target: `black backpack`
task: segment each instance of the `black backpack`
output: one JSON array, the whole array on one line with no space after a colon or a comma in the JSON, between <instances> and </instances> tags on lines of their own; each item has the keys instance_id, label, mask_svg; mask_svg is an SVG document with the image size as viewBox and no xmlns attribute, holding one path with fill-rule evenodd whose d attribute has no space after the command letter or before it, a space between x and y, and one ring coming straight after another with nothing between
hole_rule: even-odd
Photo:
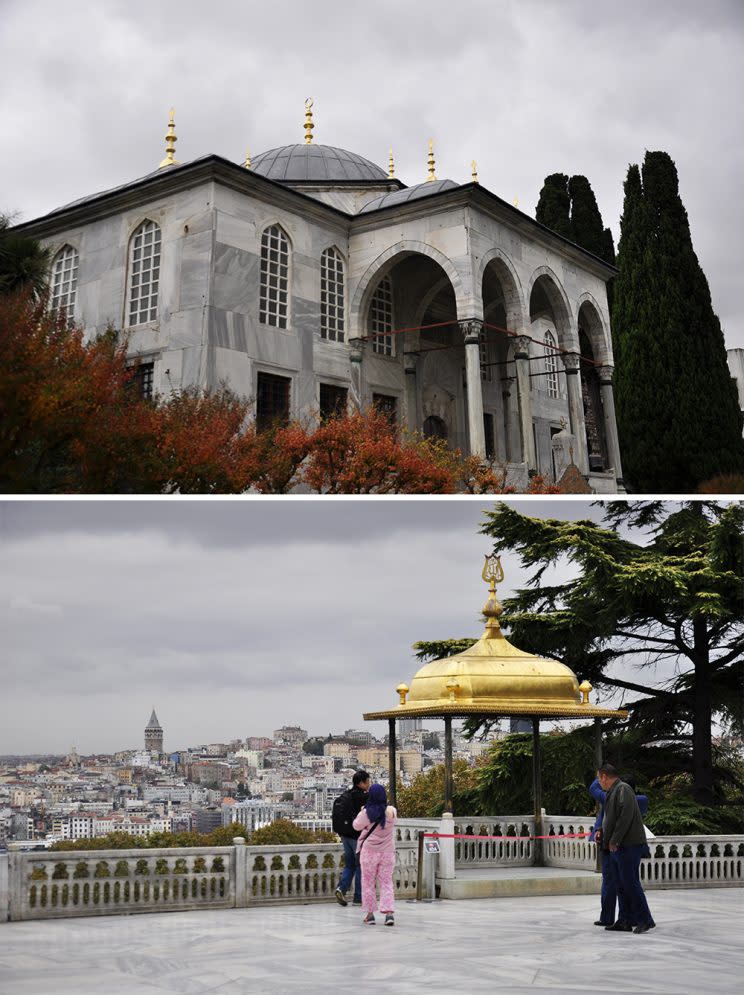
<instances>
[{"instance_id":1,"label":"black backpack","mask_svg":"<svg viewBox=\"0 0 744 995\"><path fill-rule=\"evenodd\" d=\"M334 799L332 810L332 830L340 836L355 837L357 834L352 825L354 819L357 813L354 810L354 804L351 791L348 789Z\"/></svg>"}]
</instances>

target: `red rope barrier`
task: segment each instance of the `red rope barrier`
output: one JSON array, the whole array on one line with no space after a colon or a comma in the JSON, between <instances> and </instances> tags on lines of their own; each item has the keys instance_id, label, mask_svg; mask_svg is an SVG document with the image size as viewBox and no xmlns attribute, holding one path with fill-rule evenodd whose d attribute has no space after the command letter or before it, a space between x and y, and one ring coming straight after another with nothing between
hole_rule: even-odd
<instances>
[{"instance_id":1,"label":"red rope barrier","mask_svg":"<svg viewBox=\"0 0 744 995\"><path fill-rule=\"evenodd\" d=\"M425 832L423 837L440 838L484 840L507 840L518 841L544 839L555 840L560 839L583 838L591 834L587 832L579 833L559 834L539 836L501 836L479 835L457 834L443 834L432 832Z\"/></svg>"}]
</instances>

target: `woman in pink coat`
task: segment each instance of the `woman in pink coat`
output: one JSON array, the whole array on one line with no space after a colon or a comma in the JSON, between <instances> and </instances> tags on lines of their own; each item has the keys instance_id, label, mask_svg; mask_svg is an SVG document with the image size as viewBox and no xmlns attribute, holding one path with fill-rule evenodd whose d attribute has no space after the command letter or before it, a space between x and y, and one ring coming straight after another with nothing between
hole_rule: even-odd
<instances>
[{"instance_id":1,"label":"woman in pink coat","mask_svg":"<svg viewBox=\"0 0 744 995\"><path fill-rule=\"evenodd\" d=\"M353 821L353 827L360 832L357 848L362 874L362 906L365 911L364 924L374 925L377 905L375 882L379 882L380 898L380 911L385 916L384 925L394 926L393 872L395 861L395 842L394 827L397 816L396 808L388 805L385 789L381 784L372 784L369 790L366 804Z\"/></svg>"}]
</instances>

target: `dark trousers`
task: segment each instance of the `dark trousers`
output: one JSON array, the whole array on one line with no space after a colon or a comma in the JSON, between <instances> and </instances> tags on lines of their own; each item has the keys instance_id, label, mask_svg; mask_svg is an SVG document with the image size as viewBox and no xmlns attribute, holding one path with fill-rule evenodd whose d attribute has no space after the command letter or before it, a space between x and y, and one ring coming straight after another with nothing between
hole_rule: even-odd
<instances>
[{"instance_id":1,"label":"dark trousers","mask_svg":"<svg viewBox=\"0 0 744 995\"><path fill-rule=\"evenodd\" d=\"M353 877L354 879L354 901L361 902L361 871L356 853L357 839L349 837L342 836L341 841L343 846L344 858L344 867L342 871L339 883L339 887L342 892L346 893L350 885Z\"/></svg>"},{"instance_id":2,"label":"dark trousers","mask_svg":"<svg viewBox=\"0 0 744 995\"><path fill-rule=\"evenodd\" d=\"M601 870L602 876L600 921L606 925L612 925L615 921L615 911L618 894L617 879L610 852L602 849L601 854Z\"/></svg>"},{"instance_id":3,"label":"dark trousers","mask_svg":"<svg viewBox=\"0 0 744 995\"><path fill-rule=\"evenodd\" d=\"M612 866L614 871L620 905L618 919L633 925L650 925L654 923L640 880L639 868L645 846L643 843L638 845L622 846L616 851L610 854Z\"/></svg>"}]
</instances>

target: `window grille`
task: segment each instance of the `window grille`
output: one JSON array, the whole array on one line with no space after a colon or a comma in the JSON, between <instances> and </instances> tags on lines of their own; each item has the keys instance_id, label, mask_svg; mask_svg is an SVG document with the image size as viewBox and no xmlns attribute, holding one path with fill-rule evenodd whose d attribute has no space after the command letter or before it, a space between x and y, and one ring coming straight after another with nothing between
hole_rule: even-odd
<instances>
[{"instance_id":1,"label":"window grille","mask_svg":"<svg viewBox=\"0 0 744 995\"><path fill-rule=\"evenodd\" d=\"M323 252L321 258L321 324L320 333L322 338L340 342L344 342L344 274L343 261L339 253L331 247Z\"/></svg>"},{"instance_id":2,"label":"window grille","mask_svg":"<svg viewBox=\"0 0 744 995\"><path fill-rule=\"evenodd\" d=\"M260 300L259 318L261 323L282 328L287 328L288 304L289 243L281 226L275 225L263 230L261 242Z\"/></svg>"},{"instance_id":3,"label":"window grille","mask_svg":"<svg viewBox=\"0 0 744 995\"><path fill-rule=\"evenodd\" d=\"M495 448L494 423L494 417L492 413L484 412L484 430L486 457L490 460L494 460L496 455Z\"/></svg>"},{"instance_id":4,"label":"window grille","mask_svg":"<svg viewBox=\"0 0 744 995\"><path fill-rule=\"evenodd\" d=\"M544 337L545 354L546 388L548 396L552 398L559 398L558 379L558 370L556 346L556 342L554 337L549 330Z\"/></svg>"},{"instance_id":5,"label":"window grille","mask_svg":"<svg viewBox=\"0 0 744 995\"><path fill-rule=\"evenodd\" d=\"M373 337L373 352L386 356L394 357L395 353L394 336L391 334L393 330L393 305L392 282L389 276L384 276L374 293L369 308L368 331Z\"/></svg>"},{"instance_id":6,"label":"window grille","mask_svg":"<svg viewBox=\"0 0 744 995\"><path fill-rule=\"evenodd\" d=\"M486 336L486 330L482 327L479 338L480 364L480 376L482 381L489 382L492 380L492 372L493 368L490 364L489 345Z\"/></svg>"},{"instance_id":7,"label":"window grille","mask_svg":"<svg viewBox=\"0 0 744 995\"><path fill-rule=\"evenodd\" d=\"M373 405L378 411L386 416L392 425L395 425L397 421L397 398L394 396L374 393L373 396Z\"/></svg>"},{"instance_id":8,"label":"window grille","mask_svg":"<svg viewBox=\"0 0 744 995\"><path fill-rule=\"evenodd\" d=\"M337 417L342 417L346 413L347 405L348 392L347 388L329 384L320 383L320 414L321 420L325 421Z\"/></svg>"},{"instance_id":9,"label":"window grille","mask_svg":"<svg viewBox=\"0 0 744 995\"><path fill-rule=\"evenodd\" d=\"M275 423L285 424L289 421L290 407L290 379L272 374L260 372L257 375L256 427L260 430L266 429Z\"/></svg>"},{"instance_id":10,"label":"window grille","mask_svg":"<svg viewBox=\"0 0 744 995\"><path fill-rule=\"evenodd\" d=\"M161 230L156 223L146 220L137 228L131 241L130 260L130 291L129 324L135 325L157 320L157 310L161 253Z\"/></svg>"},{"instance_id":11,"label":"window grille","mask_svg":"<svg viewBox=\"0 0 744 995\"><path fill-rule=\"evenodd\" d=\"M144 399L149 400L153 398L154 368L154 361L138 363L135 368L132 382L138 392Z\"/></svg>"},{"instance_id":12,"label":"window grille","mask_svg":"<svg viewBox=\"0 0 744 995\"><path fill-rule=\"evenodd\" d=\"M76 300L77 281L79 256L77 250L68 245L63 248L56 256L53 264L52 273L51 305L52 309L65 316L71 322L73 318Z\"/></svg>"}]
</instances>

